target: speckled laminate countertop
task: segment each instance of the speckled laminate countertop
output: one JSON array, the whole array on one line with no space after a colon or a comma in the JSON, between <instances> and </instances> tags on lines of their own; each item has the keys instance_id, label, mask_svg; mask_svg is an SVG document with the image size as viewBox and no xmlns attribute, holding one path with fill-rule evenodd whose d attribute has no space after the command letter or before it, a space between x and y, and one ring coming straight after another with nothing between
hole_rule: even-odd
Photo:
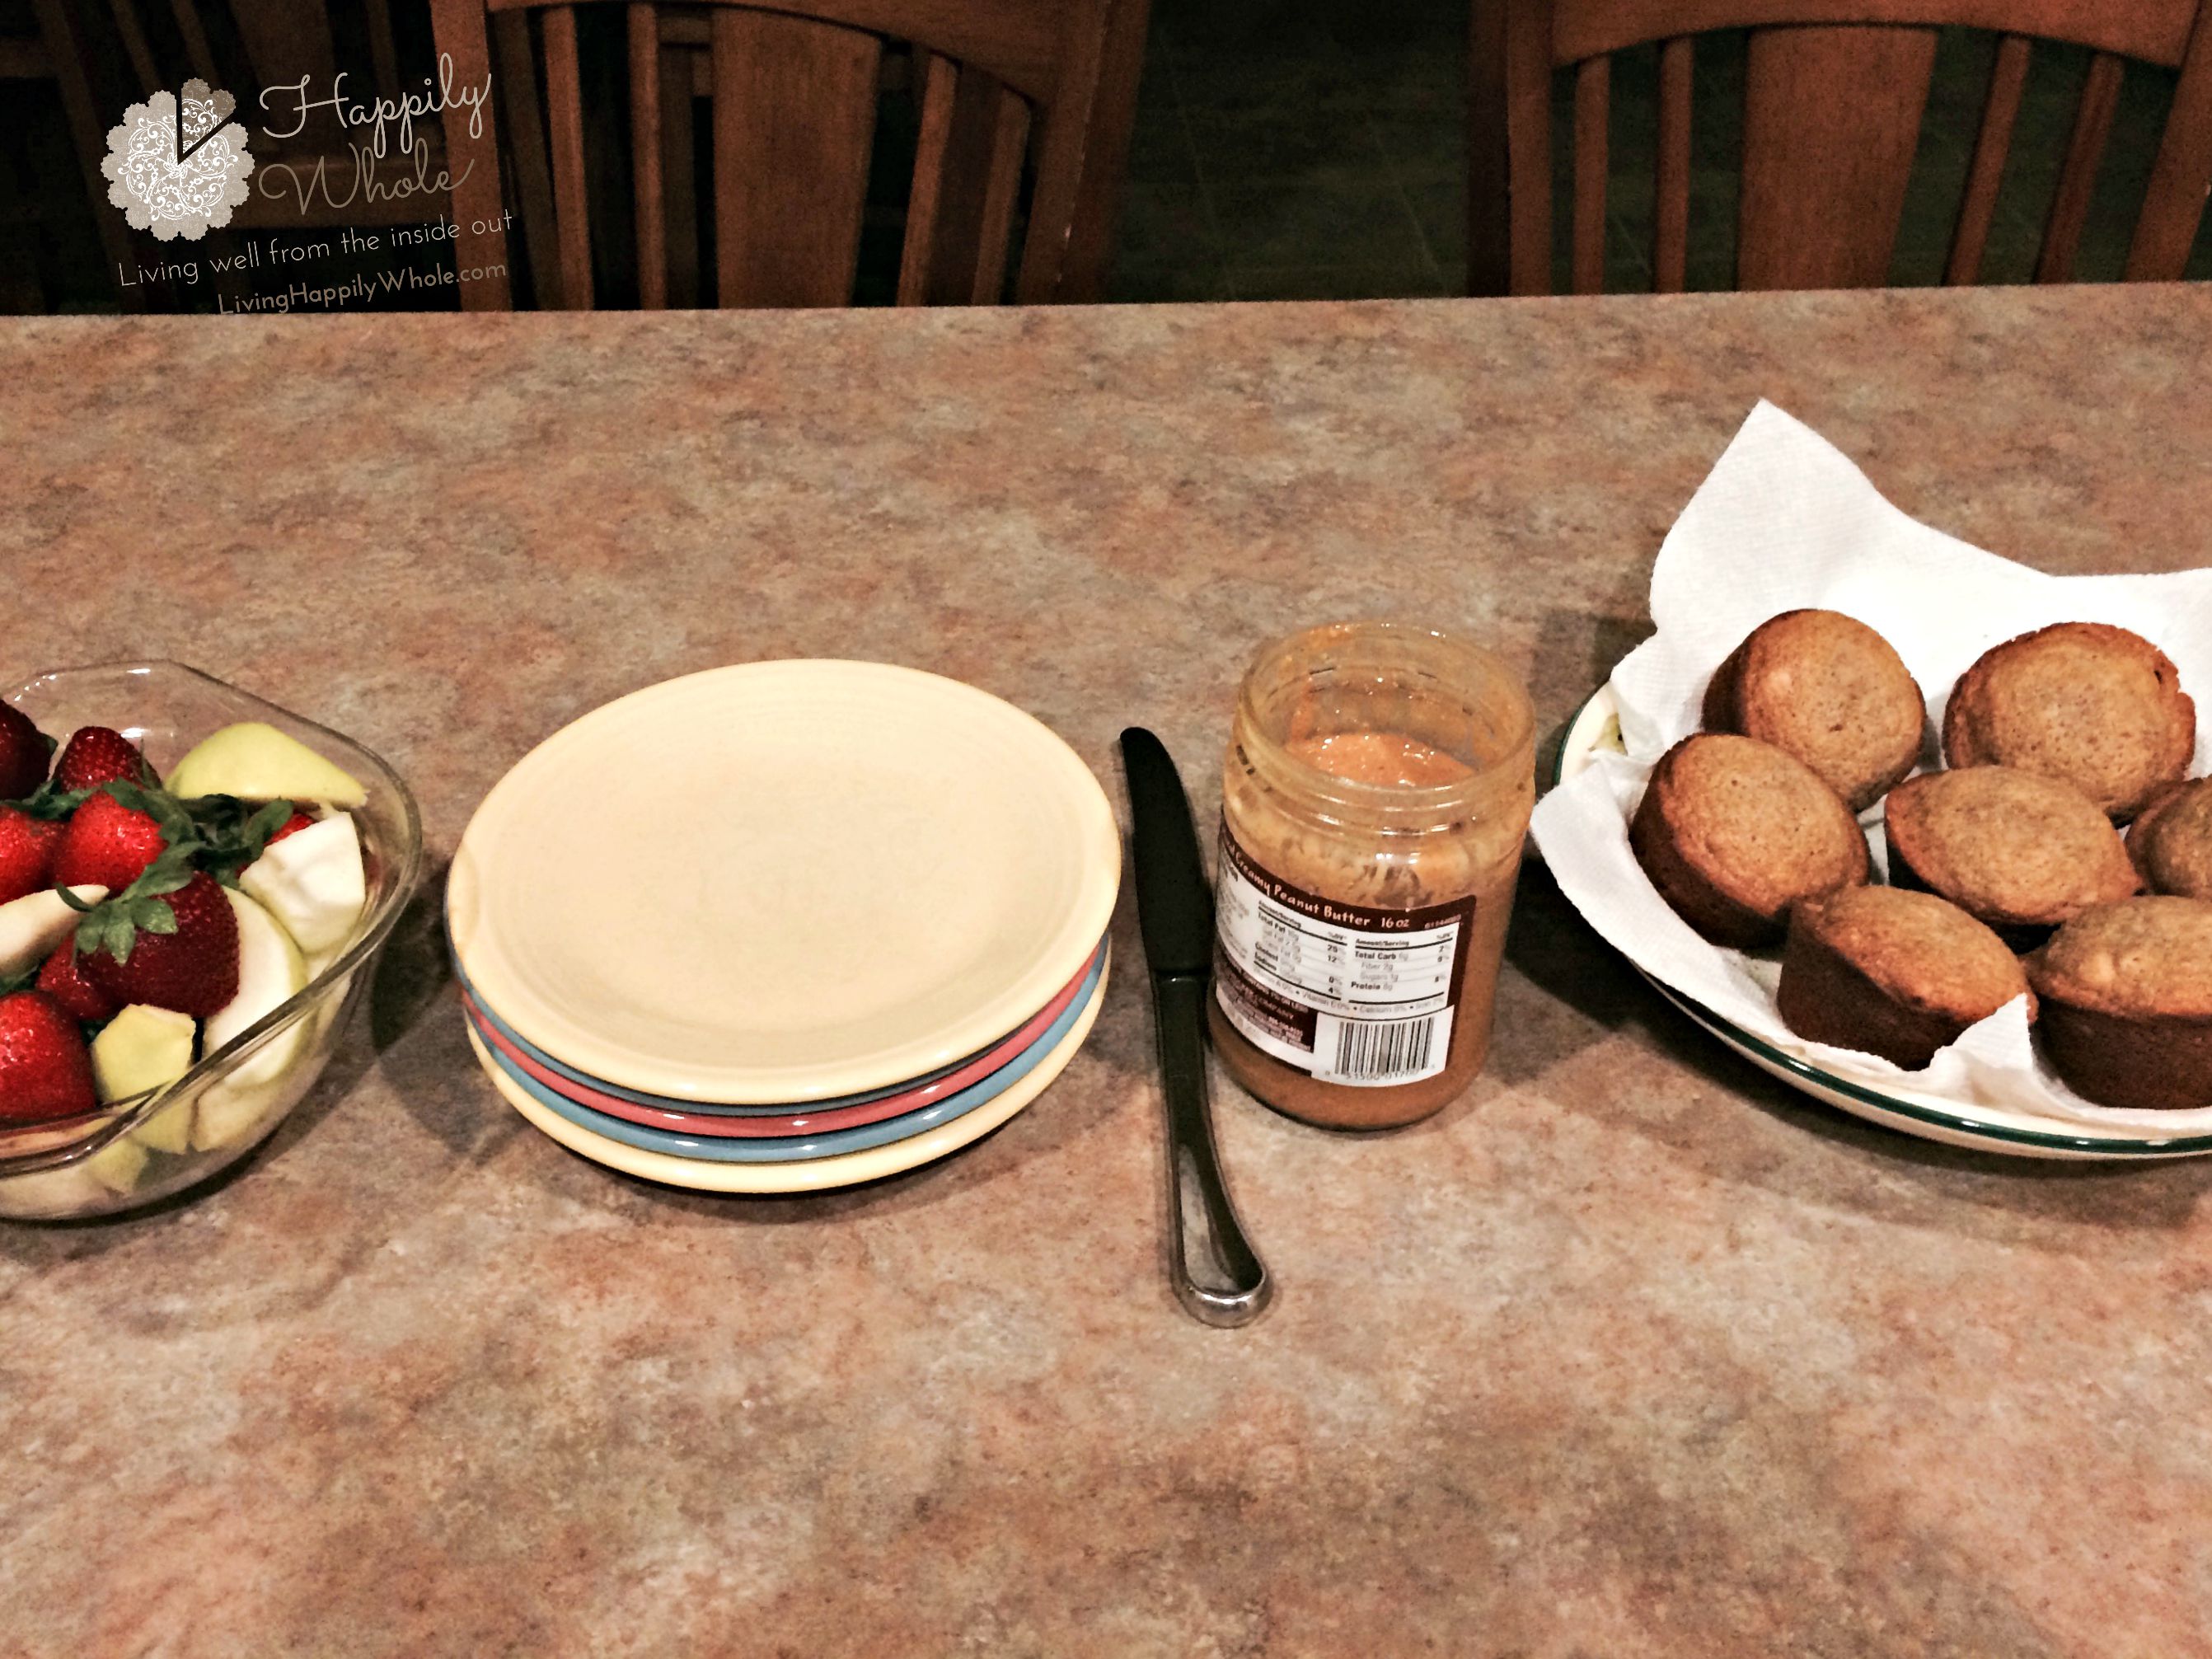
<instances>
[{"instance_id":1,"label":"speckled laminate countertop","mask_svg":"<svg viewBox=\"0 0 2212 1659\"><path fill-rule=\"evenodd\" d=\"M1384 1139L1334 1138L1216 1089L1231 1176L1281 1296L1255 1328L1211 1332L1181 1314L1163 1282L1161 1133L1132 907L1116 918L1124 966L1090 1047L1039 1103L963 1157L869 1189L815 1200L719 1200L635 1184L566 1154L506 1109L471 1062L428 905L410 916L331 1075L237 1179L151 1217L68 1230L0 1225L0 1650L33 1654L2004 1655L2189 1656L2212 1641L2212 1163L2098 1170L1997 1161L1863 1127L1786 1093L1675 1015L1582 927L1539 871L1524 879L1490 1073L1439 1119ZM961 676L1034 710L1121 793L1112 740L1133 720L1169 739L1205 817L1239 666L1262 638L1314 621L1384 611L1468 629L1524 667L1550 728L1643 633L1649 563L1665 528L1758 396L1809 420L1916 516L2050 570L2168 569L2206 562L2212 513L2212 295L2199 289L2073 290L886 314L10 321L0 326L0 562L9 597L4 669L171 654L359 736L411 779L441 866L481 794L536 739L612 696L697 667L780 654L880 657Z\"/></svg>"}]
</instances>

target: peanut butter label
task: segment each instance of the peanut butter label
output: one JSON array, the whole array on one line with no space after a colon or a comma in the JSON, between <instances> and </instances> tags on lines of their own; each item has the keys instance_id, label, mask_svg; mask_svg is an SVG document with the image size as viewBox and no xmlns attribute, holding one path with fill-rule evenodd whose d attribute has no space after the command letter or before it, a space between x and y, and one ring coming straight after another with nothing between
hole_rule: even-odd
<instances>
[{"instance_id":1,"label":"peanut butter label","mask_svg":"<svg viewBox=\"0 0 2212 1659\"><path fill-rule=\"evenodd\" d=\"M1224 1014L1244 1036L1267 1054L1323 1082L1358 1086L1389 1086L1419 1081L1445 1070L1475 902L1473 896L1410 910L1380 909L1325 898L1272 876L1238 843L1224 819L1216 897L1215 995Z\"/></svg>"}]
</instances>

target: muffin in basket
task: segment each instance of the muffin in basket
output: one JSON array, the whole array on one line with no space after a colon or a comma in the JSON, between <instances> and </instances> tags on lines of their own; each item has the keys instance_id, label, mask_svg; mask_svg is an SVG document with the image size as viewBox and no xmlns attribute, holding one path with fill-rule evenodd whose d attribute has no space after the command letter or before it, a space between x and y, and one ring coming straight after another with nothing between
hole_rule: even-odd
<instances>
[{"instance_id":1,"label":"muffin in basket","mask_svg":"<svg viewBox=\"0 0 2212 1659\"><path fill-rule=\"evenodd\" d=\"M1790 1030L1810 1040L1875 1054L1909 1070L1925 1067L1938 1049L2030 988L2020 963L1996 933L1951 902L1931 894L1863 885L1802 902L1793 909L1777 1002Z\"/></svg>"},{"instance_id":2,"label":"muffin in basket","mask_svg":"<svg viewBox=\"0 0 2212 1659\"><path fill-rule=\"evenodd\" d=\"M2212 1107L2212 901L2160 895L2092 907L2069 922L2027 962L2028 976L2040 1000L2045 1048L2055 1068L2075 1092L2097 1103L2117 1107L2167 1109Z\"/></svg>"},{"instance_id":3,"label":"muffin in basket","mask_svg":"<svg viewBox=\"0 0 2212 1659\"><path fill-rule=\"evenodd\" d=\"M2015 949L2033 948L2054 927L2092 905L2129 896L2139 889L2138 877L2118 834L2094 802L2068 782L2019 769L1991 765L1923 775L1899 785L1887 799L1884 825L1892 884L1935 891L1996 930Z\"/></svg>"},{"instance_id":4,"label":"muffin in basket","mask_svg":"<svg viewBox=\"0 0 2212 1659\"><path fill-rule=\"evenodd\" d=\"M2212 900L2212 777L2170 788L2160 795L2136 818L2127 836L2128 849L2146 884L2156 893Z\"/></svg>"},{"instance_id":5,"label":"muffin in basket","mask_svg":"<svg viewBox=\"0 0 2212 1659\"><path fill-rule=\"evenodd\" d=\"M1869 862L1864 838L1842 799L1805 763L1771 744L1734 734L1697 733L1676 744L1656 764L1630 826L1631 849L1662 896L1701 934L1716 944L1749 947L1782 939L1791 903L1867 881Z\"/></svg>"},{"instance_id":6,"label":"muffin in basket","mask_svg":"<svg viewBox=\"0 0 2212 1659\"><path fill-rule=\"evenodd\" d=\"M1946 711L1942 734L1946 759L1954 769L2001 764L2070 781L2115 820L2124 821L2146 806L2165 785L2182 779L2194 752L2196 722L2193 700L2180 689L2179 670L2158 647L2129 630L2101 623L2065 623L2020 636L1985 653L1957 684Z\"/></svg>"},{"instance_id":7,"label":"muffin in basket","mask_svg":"<svg viewBox=\"0 0 2212 1659\"><path fill-rule=\"evenodd\" d=\"M1872 627L1837 611L1808 609L1779 614L1755 629L1717 670L1705 695L1702 717L1708 730L1741 734L1774 744L1808 765L1856 812L1872 805L1911 770L1921 751L1927 716L1920 690L1895 650Z\"/></svg>"}]
</instances>

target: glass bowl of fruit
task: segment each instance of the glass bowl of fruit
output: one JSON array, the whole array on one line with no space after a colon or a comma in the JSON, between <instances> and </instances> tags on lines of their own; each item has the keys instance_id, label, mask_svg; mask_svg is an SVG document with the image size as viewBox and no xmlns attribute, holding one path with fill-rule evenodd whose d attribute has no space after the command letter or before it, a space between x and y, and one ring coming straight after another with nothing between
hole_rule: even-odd
<instances>
[{"instance_id":1,"label":"glass bowl of fruit","mask_svg":"<svg viewBox=\"0 0 2212 1659\"><path fill-rule=\"evenodd\" d=\"M422 869L421 820L410 791L382 759L339 734L183 665L154 661L51 671L0 694L0 1218L70 1220L130 1211L191 1187L234 1163L269 1135L314 1085Z\"/></svg>"}]
</instances>

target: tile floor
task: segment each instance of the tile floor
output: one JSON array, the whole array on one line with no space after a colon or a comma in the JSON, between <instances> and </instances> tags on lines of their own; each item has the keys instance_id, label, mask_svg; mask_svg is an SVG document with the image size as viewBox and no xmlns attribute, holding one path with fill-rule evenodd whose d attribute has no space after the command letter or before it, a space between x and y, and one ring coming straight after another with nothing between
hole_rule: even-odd
<instances>
[{"instance_id":1,"label":"tile floor","mask_svg":"<svg viewBox=\"0 0 2212 1659\"><path fill-rule=\"evenodd\" d=\"M1422 295L1461 292L1465 257L1465 0L1154 0L1149 55L1140 94L1111 298L1130 301ZM1990 70L1995 38L1958 32L1944 35L1891 278L1902 285L1939 281ZM2087 54L2044 46L2036 53L1985 261L1986 281L2029 279ZM1689 286L1712 289L1732 286L1742 37L1720 34L1699 41L1696 67ZM1608 290L1648 289L1656 52L1650 49L1616 59L1610 133ZM2117 279L2171 93L2172 75L2130 64L2078 267L2083 279ZM1570 90L1563 76L1554 101L1564 234ZM2212 215L2190 272L2212 277ZM1563 246L1554 282L1567 283Z\"/></svg>"}]
</instances>

